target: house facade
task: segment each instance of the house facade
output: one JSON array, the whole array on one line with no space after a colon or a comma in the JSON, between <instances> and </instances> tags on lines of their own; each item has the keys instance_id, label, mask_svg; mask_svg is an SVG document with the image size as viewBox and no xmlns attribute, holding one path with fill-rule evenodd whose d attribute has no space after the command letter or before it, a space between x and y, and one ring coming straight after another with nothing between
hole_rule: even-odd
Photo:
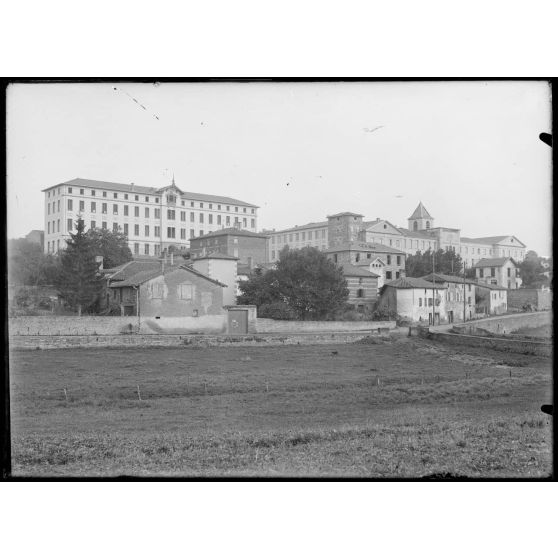
<instances>
[{"instance_id":1,"label":"house facade","mask_svg":"<svg viewBox=\"0 0 558 558\"><path fill-rule=\"evenodd\" d=\"M241 229L228 228L208 233L208 234L190 239L190 252L192 257L195 258L218 253L238 258L239 264L248 265L252 268L256 265L267 262L267 252L268 236L263 234Z\"/></svg>"},{"instance_id":2,"label":"house facade","mask_svg":"<svg viewBox=\"0 0 558 558\"><path fill-rule=\"evenodd\" d=\"M483 283L478 283L476 286L476 314L479 318L485 315L496 315L506 313L508 310L508 291L506 288L495 285L491 285Z\"/></svg>"},{"instance_id":3,"label":"house facade","mask_svg":"<svg viewBox=\"0 0 558 558\"><path fill-rule=\"evenodd\" d=\"M44 219L45 224L44 253L55 253L64 248L70 233L74 231L78 216L83 219L86 229L101 228L123 232L127 237L131 251L136 256L157 256L172 246L179 250L188 250L191 239L227 227L241 228L255 233L257 229L257 206L234 198L185 191L177 187L173 179L170 185L159 188L77 178L44 189L45 200Z\"/></svg>"},{"instance_id":4,"label":"house facade","mask_svg":"<svg viewBox=\"0 0 558 558\"><path fill-rule=\"evenodd\" d=\"M509 289L516 289L520 287L522 283L519 273L519 268L514 260L509 257L501 257L499 258L483 258L474 265L475 273L477 282L493 286L497 286Z\"/></svg>"},{"instance_id":5,"label":"house facade","mask_svg":"<svg viewBox=\"0 0 558 558\"><path fill-rule=\"evenodd\" d=\"M442 284L431 283L420 278L401 278L385 284L379 299L377 309L396 314L414 323L425 324L435 324L446 323L448 319L446 305L446 295L447 287Z\"/></svg>"},{"instance_id":6,"label":"house facade","mask_svg":"<svg viewBox=\"0 0 558 558\"><path fill-rule=\"evenodd\" d=\"M476 283L472 280L450 275L436 273L424 276L421 278L429 282L438 284L446 287L445 295L446 299L446 310L448 322L450 323L469 320L473 318L475 314L475 309Z\"/></svg>"},{"instance_id":7,"label":"house facade","mask_svg":"<svg viewBox=\"0 0 558 558\"><path fill-rule=\"evenodd\" d=\"M363 267L359 267L346 263L342 264L343 274L347 282L347 286L349 293L347 303L353 305L359 313L371 312L375 307L378 295L378 282L379 276Z\"/></svg>"}]
</instances>

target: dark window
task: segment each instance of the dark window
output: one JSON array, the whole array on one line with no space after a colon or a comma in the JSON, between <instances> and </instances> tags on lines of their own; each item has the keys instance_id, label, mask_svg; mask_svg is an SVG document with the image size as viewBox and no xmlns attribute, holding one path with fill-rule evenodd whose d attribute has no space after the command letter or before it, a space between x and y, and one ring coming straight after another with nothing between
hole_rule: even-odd
<instances>
[{"instance_id":1,"label":"dark window","mask_svg":"<svg viewBox=\"0 0 558 558\"><path fill-rule=\"evenodd\" d=\"M386 271L386 278L387 280L391 280L392 278L392 272L390 271Z\"/></svg>"},{"instance_id":2,"label":"dark window","mask_svg":"<svg viewBox=\"0 0 558 558\"><path fill-rule=\"evenodd\" d=\"M107 197L107 192L105 191L103 191L103 197Z\"/></svg>"},{"instance_id":3,"label":"dark window","mask_svg":"<svg viewBox=\"0 0 558 558\"><path fill-rule=\"evenodd\" d=\"M397 256L397 265L401 265L401 256Z\"/></svg>"},{"instance_id":4,"label":"dark window","mask_svg":"<svg viewBox=\"0 0 558 558\"><path fill-rule=\"evenodd\" d=\"M127 200L128 200L128 194L124 194L124 199Z\"/></svg>"},{"instance_id":5,"label":"dark window","mask_svg":"<svg viewBox=\"0 0 558 558\"><path fill-rule=\"evenodd\" d=\"M105 214L107 213L107 203L102 203L102 213Z\"/></svg>"},{"instance_id":6,"label":"dark window","mask_svg":"<svg viewBox=\"0 0 558 558\"><path fill-rule=\"evenodd\" d=\"M136 206L134 208L134 215L135 217L139 217L139 208L140 207Z\"/></svg>"},{"instance_id":7,"label":"dark window","mask_svg":"<svg viewBox=\"0 0 558 558\"><path fill-rule=\"evenodd\" d=\"M495 269L493 266L491 269L491 277L495 277Z\"/></svg>"},{"instance_id":8,"label":"dark window","mask_svg":"<svg viewBox=\"0 0 558 558\"><path fill-rule=\"evenodd\" d=\"M149 218L149 208L146 207L144 212L145 218Z\"/></svg>"},{"instance_id":9,"label":"dark window","mask_svg":"<svg viewBox=\"0 0 558 558\"><path fill-rule=\"evenodd\" d=\"M73 209L73 201L72 199L68 199L68 207L67 207L69 211L72 211Z\"/></svg>"},{"instance_id":10,"label":"dark window","mask_svg":"<svg viewBox=\"0 0 558 558\"><path fill-rule=\"evenodd\" d=\"M139 225L137 224L135 225L134 226L134 234L135 236L139 236Z\"/></svg>"},{"instance_id":11,"label":"dark window","mask_svg":"<svg viewBox=\"0 0 558 558\"><path fill-rule=\"evenodd\" d=\"M145 225L145 236L148 237L149 237L149 226L147 225Z\"/></svg>"},{"instance_id":12,"label":"dark window","mask_svg":"<svg viewBox=\"0 0 558 558\"><path fill-rule=\"evenodd\" d=\"M128 205L124 205L124 216L128 216L129 214L129 207Z\"/></svg>"},{"instance_id":13,"label":"dark window","mask_svg":"<svg viewBox=\"0 0 558 558\"><path fill-rule=\"evenodd\" d=\"M118 232L118 227L119 229L118 223L113 223L113 232Z\"/></svg>"},{"instance_id":14,"label":"dark window","mask_svg":"<svg viewBox=\"0 0 558 558\"><path fill-rule=\"evenodd\" d=\"M113 196L116 200L118 198L118 194L117 193L113 193Z\"/></svg>"},{"instance_id":15,"label":"dark window","mask_svg":"<svg viewBox=\"0 0 558 558\"><path fill-rule=\"evenodd\" d=\"M124 224L124 233L127 237L128 233L128 224L126 224L128 223Z\"/></svg>"},{"instance_id":16,"label":"dark window","mask_svg":"<svg viewBox=\"0 0 558 558\"><path fill-rule=\"evenodd\" d=\"M96 212L96 202L91 202L91 212L94 213Z\"/></svg>"},{"instance_id":17,"label":"dark window","mask_svg":"<svg viewBox=\"0 0 558 558\"><path fill-rule=\"evenodd\" d=\"M391 265L391 257L389 254L387 257L387 265Z\"/></svg>"},{"instance_id":18,"label":"dark window","mask_svg":"<svg viewBox=\"0 0 558 558\"><path fill-rule=\"evenodd\" d=\"M118 206L117 204L113 204L113 214L116 215L118 214Z\"/></svg>"},{"instance_id":19,"label":"dark window","mask_svg":"<svg viewBox=\"0 0 558 558\"><path fill-rule=\"evenodd\" d=\"M106 231L107 227L107 222L104 222L103 220L102 225L102 229L105 229Z\"/></svg>"},{"instance_id":20,"label":"dark window","mask_svg":"<svg viewBox=\"0 0 558 558\"><path fill-rule=\"evenodd\" d=\"M91 221L91 227L92 229L96 228L96 221Z\"/></svg>"}]
</instances>

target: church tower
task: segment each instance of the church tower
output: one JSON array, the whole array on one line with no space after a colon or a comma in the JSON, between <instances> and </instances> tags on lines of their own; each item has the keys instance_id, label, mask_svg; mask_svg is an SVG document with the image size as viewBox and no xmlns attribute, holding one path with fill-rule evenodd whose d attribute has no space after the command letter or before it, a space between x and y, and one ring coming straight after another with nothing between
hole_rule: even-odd
<instances>
[{"instance_id":1,"label":"church tower","mask_svg":"<svg viewBox=\"0 0 558 558\"><path fill-rule=\"evenodd\" d=\"M408 219L408 228L411 232L416 231L427 230L433 228L433 223L434 219L429 213L420 201L419 204L413 213Z\"/></svg>"}]
</instances>

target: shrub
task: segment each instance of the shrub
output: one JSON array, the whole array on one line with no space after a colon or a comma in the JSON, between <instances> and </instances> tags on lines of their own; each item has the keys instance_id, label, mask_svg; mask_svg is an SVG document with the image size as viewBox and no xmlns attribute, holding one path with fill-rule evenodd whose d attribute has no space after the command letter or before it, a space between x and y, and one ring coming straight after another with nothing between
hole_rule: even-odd
<instances>
[{"instance_id":1,"label":"shrub","mask_svg":"<svg viewBox=\"0 0 558 558\"><path fill-rule=\"evenodd\" d=\"M273 303L263 304L258 307L258 316L264 318L268 318L280 320L297 320L297 315L286 303L282 302L271 302Z\"/></svg>"},{"instance_id":2,"label":"shrub","mask_svg":"<svg viewBox=\"0 0 558 558\"><path fill-rule=\"evenodd\" d=\"M388 310L384 308L375 310L372 314L372 321L390 321L397 320L398 314L393 310Z\"/></svg>"}]
</instances>

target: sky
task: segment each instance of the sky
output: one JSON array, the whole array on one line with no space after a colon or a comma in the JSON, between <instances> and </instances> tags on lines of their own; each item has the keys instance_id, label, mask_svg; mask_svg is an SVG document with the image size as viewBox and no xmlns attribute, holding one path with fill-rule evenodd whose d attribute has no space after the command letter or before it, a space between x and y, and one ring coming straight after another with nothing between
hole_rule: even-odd
<instances>
[{"instance_id":1,"label":"sky","mask_svg":"<svg viewBox=\"0 0 558 558\"><path fill-rule=\"evenodd\" d=\"M345 211L362 213L367 221L383 217L398 226L407 226L407 219L421 200L434 219L434 225L461 229L461 236L476 237L513 234L542 257L552 254L552 149L538 139L541 132L551 132L551 90L544 81L452 82L403 82L267 83L159 83L11 84L7 96L8 238L22 237L33 229L43 229L44 188L76 177L157 187L170 184L173 173L179 189L232 197L258 205L258 228L280 229L326 219L327 215Z\"/></svg>"}]
</instances>

